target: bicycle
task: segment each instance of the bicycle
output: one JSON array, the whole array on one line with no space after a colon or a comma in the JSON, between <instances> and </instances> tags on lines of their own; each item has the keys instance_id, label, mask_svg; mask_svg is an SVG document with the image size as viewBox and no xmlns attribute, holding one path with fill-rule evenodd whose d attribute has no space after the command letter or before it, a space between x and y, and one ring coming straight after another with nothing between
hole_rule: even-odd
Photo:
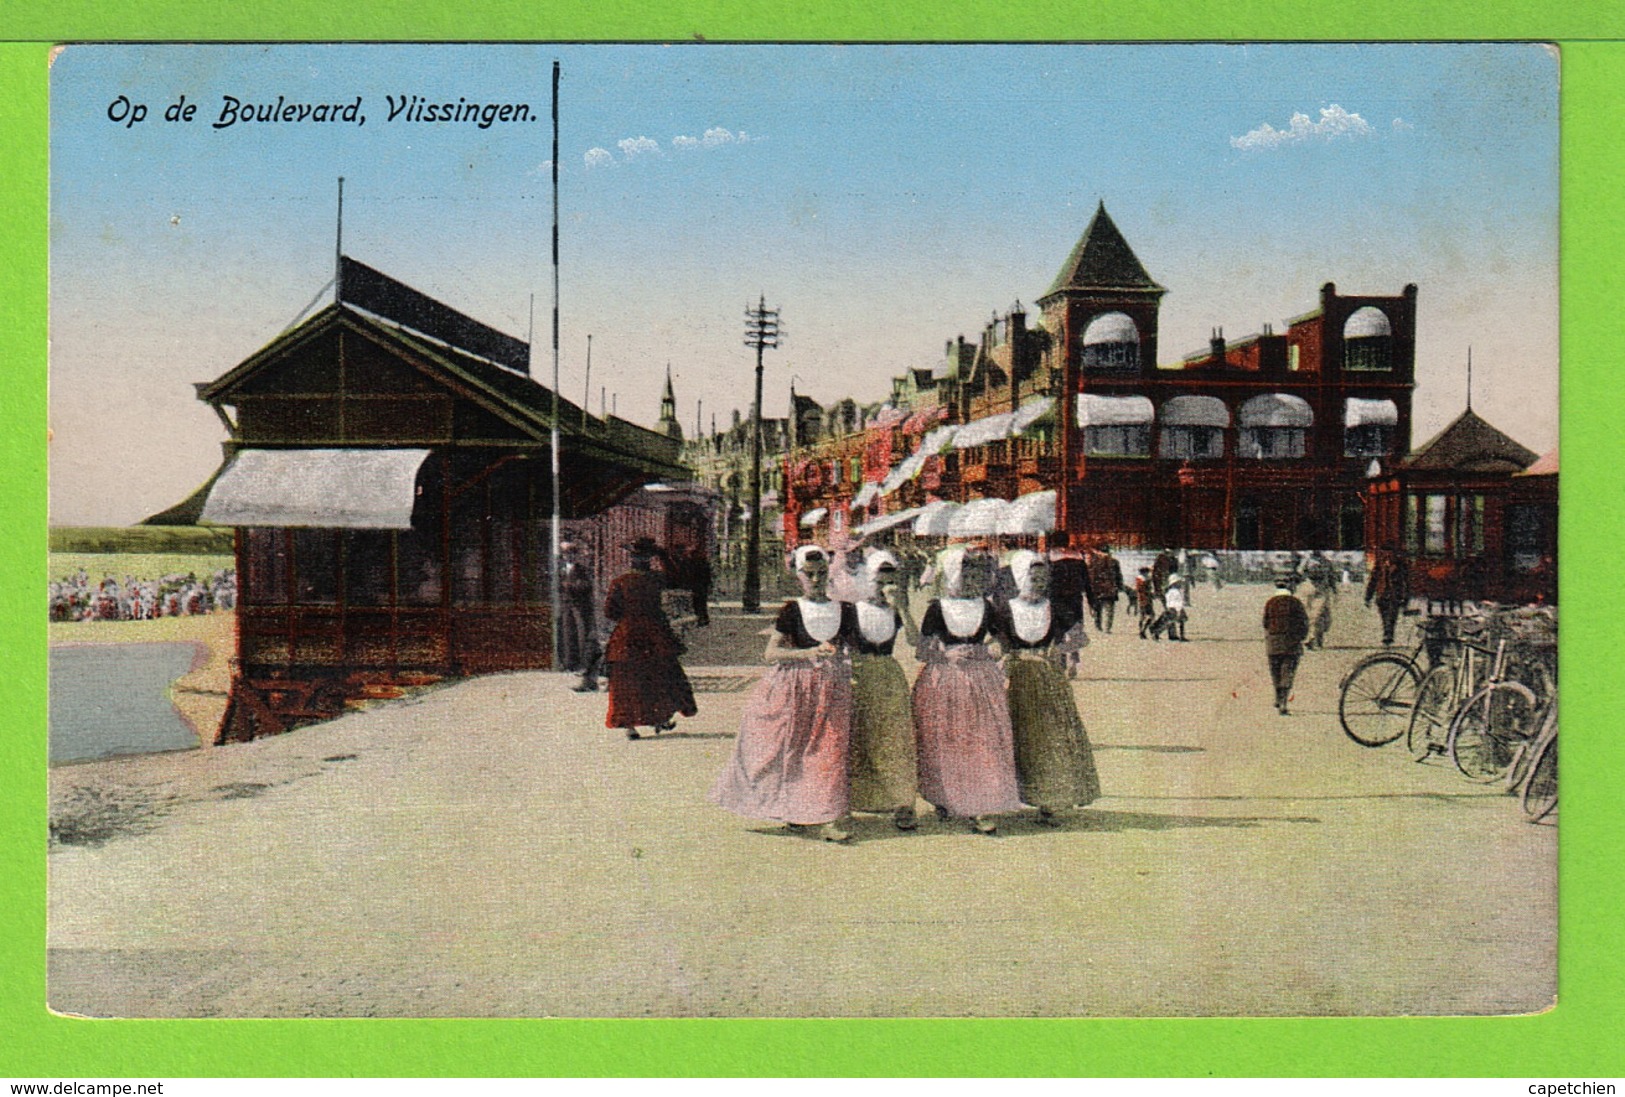
<instances>
[{"instance_id":1,"label":"bicycle","mask_svg":"<svg viewBox=\"0 0 1625 1097\"><path fill-rule=\"evenodd\" d=\"M1522 770L1522 775L1516 786L1522 807L1531 822L1538 822L1550 815L1557 805L1557 771L1558 765L1557 742L1557 703L1555 695L1548 704L1535 740L1520 750L1520 758L1514 762L1513 771Z\"/></svg>"},{"instance_id":2,"label":"bicycle","mask_svg":"<svg viewBox=\"0 0 1625 1097\"><path fill-rule=\"evenodd\" d=\"M1407 732L1424 674L1416 659L1426 649L1426 633L1420 629L1416 649L1409 656L1397 651L1383 651L1370 654L1357 661L1344 676L1340 685L1339 712L1341 726L1347 735L1362 746L1377 747L1394 741Z\"/></svg>"},{"instance_id":3,"label":"bicycle","mask_svg":"<svg viewBox=\"0 0 1625 1097\"><path fill-rule=\"evenodd\" d=\"M1451 719L1445 747L1452 764L1466 777L1482 783L1506 775L1519 748L1531 741L1536 731L1536 718L1541 708L1541 700L1530 686L1507 672L1516 663L1524 672L1544 671L1539 662L1529 663L1526 654L1504 638L1497 641L1490 673L1486 681L1461 704Z\"/></svg>"},{"instance_id":4,"label":"bicycle","mask_svg":"<svg viewBox=\"0 0 1625 1097\"><path fill-rule=\"evenodd\" d=\"M1422 678L1406 734L1407 748L1416 761L1423 762L1436 753L1446 753L1448 749L1449 731L1456 714L1469 696L1477 690L1482 674L1480 666L1482 658L1491 655L1488 649L1460 634L1472 624L1465 623L1448 635L1445 656Z\"/></svg>"}]
</instances>

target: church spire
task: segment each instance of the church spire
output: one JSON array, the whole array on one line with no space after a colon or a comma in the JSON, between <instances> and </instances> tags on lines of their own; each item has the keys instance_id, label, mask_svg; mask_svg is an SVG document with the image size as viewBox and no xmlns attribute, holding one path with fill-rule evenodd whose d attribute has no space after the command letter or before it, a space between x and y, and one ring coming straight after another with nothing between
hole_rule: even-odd
<instances>
[{"instance_id":1,"label":"church spire","mask_svg":"<svg viewBox=\"0 0 1625 1097\"><path fill-rule=\"evenodd\" d=\"M683 432L677 417L676 403L671 374L671 368L668 361L666 372L666 382L661 404L661 410L658 428L662 433L679 441L683 441Z\"/></svg>"}]
</instances>

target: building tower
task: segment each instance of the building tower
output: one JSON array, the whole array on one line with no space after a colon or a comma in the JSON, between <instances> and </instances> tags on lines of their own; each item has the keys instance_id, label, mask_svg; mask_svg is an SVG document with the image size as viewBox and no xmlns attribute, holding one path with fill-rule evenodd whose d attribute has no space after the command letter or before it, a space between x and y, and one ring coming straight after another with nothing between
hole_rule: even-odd
<instances>
[{"instance_id":1,"label":"building tower","mask_svg":"<svg viewBox=\"0 0 1625 1097\"><path fill-rule=\"evenodd\" d=\"M671 375L670 366L668 362L664 393L661 404L661 411L656 430L680 442L683 440L683 432L677 417L676 403Z\"/></svg>"},{"instance_id":2,"label":"building tower","mask_svg":"<svg viewBox=\"0 0 1625 1097\"><path fill-rule=\"evenodd\" d=\"M1057 528L1070 529L1071 470L1076 468L1076 394L1090 390L1131 389L1157 369L1157 328L1160 300L1167 290L1151 278L1101 203L1049 289L1038 300L1048 329L1055 337L1054 351L1063 379L1061 401L1061 464L1065 481L1058 497Z\"/></svg>"}]
</instances>

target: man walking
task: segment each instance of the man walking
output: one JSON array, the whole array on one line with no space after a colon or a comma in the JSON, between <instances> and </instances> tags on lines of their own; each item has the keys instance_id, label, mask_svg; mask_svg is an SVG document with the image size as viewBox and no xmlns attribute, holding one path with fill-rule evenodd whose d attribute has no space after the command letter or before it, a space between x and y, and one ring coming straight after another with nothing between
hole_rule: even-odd
<instances>
[{"instance_id":1,"label":"man walking","mask_svg":"<svg viewBox=\"0 0 1625 1097\"><path fill-rule=\"evenodd\" d=\"M1094 599L1092 609L1097 632L1103 631L1109 634L1112 630L1119 596L1123 586L1121 565L1104 544L1091 550L1087 565L1090 584Z\"/></svg>"},{"instance_id":2,"label":"man walking","mask_svg":"<svg viewBox=\"0 0 1625 1097\"><path fill-rule=\"evenodd\" d=\"M1332 623L1332 604L1336 591L1336 575L1331 563L1318 550L1311 553L1303 568L1304 581L1308 584L1306 609L1310 622L1311 632L1307 647L1317 650L1323 647L1325 636Z\"/></svg>"},{"instance_id":3,"label":"man walking","mask_svg":"<svg viewBox=\"0 0 1625 1097\"><path fill-rule=\"evenodd\" d=\"M597 634L593 573L581 556L580 546L572 541L560 544L560 669L581 674L581 681L573 688L578 692L596 692L600 652Z\"/></svg>"},{"instance_id":4,"label":"man walking","mask_svg":"<svg viewBox=\"0 0 1625 1097\"><path fill-rule=\"evenodd\" d=\"M1364 598L1367 608L1375 601L1381 622L1384 647L1393 645L1399 614L1408 600L1408 571L1402 558L1398 553L1388 550L1381 550L1369 575Z\"/></svg>"},{"instance_id":5,"label":"man walking","mask_svg":"<svg viewBox=\"0 0 1625 1097\"><path fill-rule=\"evenodd\" d=\"M1303 644L1310 631L1308 615L1301 601L1292 593L1293 579L1289 575L1277 578L1277 593L1266 602L1263 613L1267 661L1275 693L1275 706L1281 715L1286 716L1296 669L1303 649Z\"/></svg>"}]
</instances>

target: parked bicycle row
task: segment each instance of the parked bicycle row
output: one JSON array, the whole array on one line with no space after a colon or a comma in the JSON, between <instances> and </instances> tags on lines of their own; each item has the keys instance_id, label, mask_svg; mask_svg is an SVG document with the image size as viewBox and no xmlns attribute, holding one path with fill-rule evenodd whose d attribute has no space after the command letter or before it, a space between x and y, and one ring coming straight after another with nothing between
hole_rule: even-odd
<instances>
[{"instance_id":1,"label":"parked bicycle row","mask_svg":"<svg viewBox=\"0 0 1625 1097\"><path fill-rule=\"evenodd\" d=\"M1557 620L1555 606L1509 607L1468 603L1456 614L1423 616L1417 622L1411 650L1386 649L1364 657L1347 672L1340 687L1339 714L1343 729L1356 743L1373 748L1402 740L1417 762L1446 758L1465 778L1482 783L1503 781L1535 821L1548 817L1557 805Z\"/></svg>"}]
</instances>

